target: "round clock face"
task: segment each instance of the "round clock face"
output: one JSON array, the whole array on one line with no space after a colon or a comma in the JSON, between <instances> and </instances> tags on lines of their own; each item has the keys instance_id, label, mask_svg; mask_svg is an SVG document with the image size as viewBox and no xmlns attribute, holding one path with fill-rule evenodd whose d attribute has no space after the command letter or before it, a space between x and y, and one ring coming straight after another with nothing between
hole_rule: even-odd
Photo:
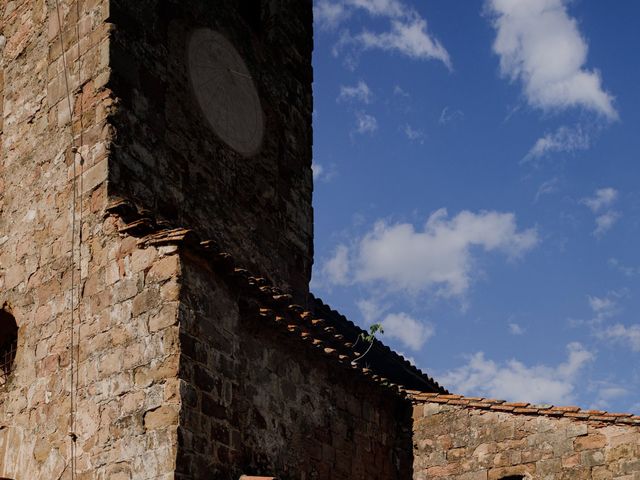
<instances>
[{"instance_id":1,"label":"round clock face","mask_svg":"<svg viewBox=\"0 0 640 480\"><path fill-rule=\"evenodd\" d=\"M214 132L227 144L241 154L250 155L257 152L262 143L264 123L260 100L251 75L241 56L230 42L221 34L209 29L203 28L194 31L189 42L188 53L189 72L195 96L205 116Z\"/></svg>"}]
</instances>

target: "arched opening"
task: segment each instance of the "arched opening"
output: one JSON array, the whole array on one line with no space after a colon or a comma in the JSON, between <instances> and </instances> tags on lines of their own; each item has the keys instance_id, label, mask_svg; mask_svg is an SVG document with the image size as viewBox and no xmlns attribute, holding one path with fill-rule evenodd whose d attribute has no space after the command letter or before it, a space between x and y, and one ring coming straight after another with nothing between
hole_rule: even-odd
<instances>
[{"instance_id":1,"label":"arched opening","mask_svg":"<svg viewBox=\"0 0 640 480\"><path fill-rule=\"evenodd\" d=\"M4 309L0 309L0 386L6 384L11 373L14 367L14 363L17 349L18 333L18 329L14 316Z\"/></svg>"}]
</instances>

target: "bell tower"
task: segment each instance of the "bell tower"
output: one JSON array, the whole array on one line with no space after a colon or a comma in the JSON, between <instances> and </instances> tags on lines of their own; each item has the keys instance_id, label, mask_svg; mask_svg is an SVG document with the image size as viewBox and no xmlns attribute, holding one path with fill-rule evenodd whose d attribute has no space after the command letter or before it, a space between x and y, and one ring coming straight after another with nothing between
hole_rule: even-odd
<instances>
[{"instance_id":1,"label":"bell tower","mask_svg":"<svg viewBox=\"0 0 640 480\"><path fill-rule=\"evenodd\" d=\"M111 21L114 25L111 59L113 92L118 106L114 119L116 136L109 175L110 193L131 201L154 220L172 226L189 228L233 254L239 263L302 298L307 292L312 262L311 152L312 78L311 56L312 46L310 1L260 0L223 0L139 1L112 0Z\"/></svg>"},{"instance_id":2,"label":"bell tower","mask_svg":"<svg viewBox=\"0 0 640 480\"><path fill-rule=\"evenodd\" d=\"M312 1L306 0L17 0L0 2L0 354L0 478L174 479L237 478L243 473L277 472L303 464L300 454L285 444L297 425L265 428L265 415L291 420L279 409L270 410L259 387L268 369L255 362L276 362L275 353L290 347L261 333L259 294L286 306L307 297L312 261L311 153L312 75ZM290 360L277 360L278 368L289 368Z\"/></svg>"}]
</instances>

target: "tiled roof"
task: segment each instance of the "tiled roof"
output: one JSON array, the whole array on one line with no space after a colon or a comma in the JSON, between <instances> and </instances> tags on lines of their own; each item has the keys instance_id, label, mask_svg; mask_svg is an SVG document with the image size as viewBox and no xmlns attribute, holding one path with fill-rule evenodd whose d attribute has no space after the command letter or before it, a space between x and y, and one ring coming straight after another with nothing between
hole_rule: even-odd
<instances>
[{"instance_id":1,"label":"tiled roof","mask_svg":"<svg viewBox=\"0 0 640 480\"><path fill-rule=\"evenodd\" d=\"M342 368L349 369L372 382L404 397L407 389L425 392L449 393L433 380L378 340L365 355L370 344L357 340L364 331L316 298L311 296L308 308L293 303L291 295L270 284L268 280L239 267L229 253L222 252L214 241L201 241L193 230L170 228L140 214L133 205L125 201L115 201L108 206L106 214L118 217L121 222L120 233L137 237L140 246L179 245L208 261L212 269L222 276L238 290L244 300L242 305L246 312L254 315L271 326L307 345L329 361Z\"/></svg>"},{"instance_id":2,"label":"tiled roof","mask_svg":"<svg viewBox=\"0 0 640 480\"><path fill-rule=\"evenodd\" d=\"M367 355L367 361L371 369L387 377L407 389L444 394L449 393L433 379L412 364L402 356L381 342L376 340L372 348ZM368 333L349 320L343 315L327 306L319 299L312 296L313 303L311 308L315 314L323 318L342 333L346 339L355 339ZM358 343L357 347L360 354L364 353L369 344Z\"/></svg>"},{"instance_id":3,"label":"tiled roof","mask_svg":"<svg viewBox=\"0 0 640 480\"><path fill-rule=\"evenodd\" d=\"M570 419L623 425L640 426L640 417L627 413L614 413L598 410L589 410L574 406L559 406L535 404L520 402L509 402L501 400L478 397L467 397L459 395L431 393L407 390L406 392L415 404L428 403L434 403L443 404L465 408L524 415L531 415L568 418Z\"/></svg>"}]
</instances>

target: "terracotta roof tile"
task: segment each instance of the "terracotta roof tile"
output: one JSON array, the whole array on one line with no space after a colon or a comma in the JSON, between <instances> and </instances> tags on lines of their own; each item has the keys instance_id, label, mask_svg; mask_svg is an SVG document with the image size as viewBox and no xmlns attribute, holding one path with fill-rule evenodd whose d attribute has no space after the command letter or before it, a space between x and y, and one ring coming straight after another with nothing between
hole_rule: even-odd
<instances>
[{"instance_id":1,"label":"terracotta roof tile","mask_svg":"<svg viewBox=\"0 0 640 480\"><path fill-rule=\"evenodd\" d=\"M513 410L513 413L525 414L534 415L539 413L539 411L537 408L525 407L518 407Z\"/></svg>"},{"instance_id":2,"label":"terracotta roof tile","mask_svg":"<svg viewBox=\"0 0 640 480\"><path fill-rule=\"evenodd\" d=\"M515 410L515 407L511 406L504 405L500 404L494 404L496 405L491 405L490 409L492 410L501 411L511 412Z\"/></svg>"},{"instance_id":3,"label":"terracotta roof tile","mask_svg":"<svg viewBox=\"0 0 640 480\"><path fill-rule=\"evenodd\" d=\"M507 402L502 400L473 397L466 397L458 395L445 395L433 393L425 393L410 391L406 391L407 395L411 398L414 404L434 403L463 408L501 412L510 414L546 416L560 418L565 418L580 421L586 421L604 423L611 423L634 426L640 426L640 416L624 413L609 413L598 410L583 410L575 406L561 406L528 404L523 402Z\"/></svg>"}]
</instances>

